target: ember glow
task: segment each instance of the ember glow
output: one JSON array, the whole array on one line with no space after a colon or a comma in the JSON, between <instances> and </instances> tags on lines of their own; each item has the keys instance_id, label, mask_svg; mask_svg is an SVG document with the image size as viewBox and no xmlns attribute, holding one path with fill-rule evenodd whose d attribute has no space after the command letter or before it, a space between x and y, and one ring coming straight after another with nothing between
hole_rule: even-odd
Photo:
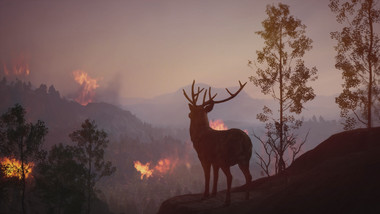
<instances>
[{"instance_id":1,"label":"ember glow","mask_svg":"<svg viewBox=\"0 0 380 214\"><path fill-rule=\"evenodd\" d=\"M81 87L78 95L75 99L75 101L76 101L82 105L86 105L91 102L93 102L93 101L95 94L95 89L99 87L99 84L98 84L96 79L91 78L87 73L81 70L75 70L74 72L73 70L74 79Z\"/></svg>"},{"instance_id":2,"label":"ember glow","mask_svg":"<svg viewBox=\"0 0 380 214\"><path fill-rule=\"evenodd\" d=\"M21 77L25 77L29 75L30 74L30 70L29 65L25 56L25 55L20 54L19 56L13 59L12 60L10 63L6 64L4 62L3 67L4 75L13 77L12 76L20 78Z\"/></svg>"},{"instance_id":3,"label":"ember glow","mask_svg":"<svg viewBox=\"0 0 380 214\"><path fill-rule=\"evenodd\" d=\"M22 171L21 162L15 159L3 158L0 162L1 167L6 177L17 177L20 179L22 179ZM25 178L29 178L28 177L31 173L34 166L34 163L30 163L26 164L24 162L24 170Z\"/></svg>"},{"instance_id":4,"label":"ember glow","mask_svg":"<svg viewBox=\"0 0 380 214\"><path fill-rule=\"evenodd\" d=\"M209 123L211 128L215 130L227 130L228 128L224 123L222 120L216 120L214 121L210 120Z\"/></svg>"},{"instance_id":5,"label":"ember glow","mask_svg":"<svg viewBox=\"0 0 380 214\"><path fill-rule=\"evenodd\" d=\"M141 173L141 179L142 181L145 175L145 178L147 178L151 177L153 173L153 169L150 169L150 164L149 162L144 165L145 164L143 164L139 161L135 161L134 163L134 167L135 167L137 171Z\"/></svg>"},{"instance_id":6,"label":"ember glow","mask_svg":"<svg viewBox=\"0 0 380 214\"><path fill-rule=\"evenodd\" d=\"M177 163L177 161L173 161L166 158L164 159L162 159L157 162L156 166L150 168L151 162L145 163L147 164L143 164L139 161L135 161L134 164L134 166L138 172L142 173L140 177L142 181L143 180L145 175L145 177L146 179L153 176L153 174L163 175L167 173L175 167Z\"/></svg>"}]
</instances>

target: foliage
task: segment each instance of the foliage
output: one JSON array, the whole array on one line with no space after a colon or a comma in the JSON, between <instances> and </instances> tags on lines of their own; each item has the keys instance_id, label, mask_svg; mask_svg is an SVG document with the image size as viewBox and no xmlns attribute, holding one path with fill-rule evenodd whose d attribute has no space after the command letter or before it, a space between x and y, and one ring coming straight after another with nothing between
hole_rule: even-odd
<instances>
[{"instance_id":1,"label":"foliage","mask_svg":"<svg viewBox=\"0 0 380 214\"><path fill-rule=\"evenodd\" d=\"M116 170L116 168L112 166L112 162L104 160L104 149L107 148L109 142L107 138L107 133L102 130L98 130L95 121L91 121L88 119L81 125L82 129L75 131L69 135L72 141L77 143L79 151L78 158L79 162L86 167L86 172L85 176L86 184L87 206L87 213L90 213L91 201L95 192L95 185L98 180L105 176L109 176L113 174Z\"/></svg>"},{"instance_id":2,"label":"foliage","mask_svg":"<svg viewBox=\"0 0 380 214\"><path fill-rule=\"evenodd\" d=\"M265 45L262 50L257 51L257 63L265 67L259 67L255 62L256 70L256 75L250 77L250 81L256 86L261 88L261 92L267 95L271 95L275 101L279 104L278 115L273 115L273 110L264 105L263 112L256 116L262 122L266 123L266 135L267 139L264 144L269 144L271 152L268 150L267 155L271 156L272 152L276 159L275 167L276 173L285 169L286 165L283 157L286 150L295 146L297 137L292 134L292 130L299 128L303 122L294 118L293 114L301 114L304 103L314 99L315 95L313 90L310 86L306 86L307 82L317 80L317 70L314 66L311 69L306 66L302 58L307 51L311 50L311 46L312 40L305 35L306 26L299 20L290 15L289 6L279 2L278 7L271 5L267 5L266 12L269 17L262 22L264 30L255 32L265 40ZM253 63L249 61L250 67ZM263 156L260 161L264 161ZM300 146L304 145L301 142Z\"/></svg>"},{"instance_id":3,"label":"foliage","mask_svg":"<svg viewBox=\"0 0 380 214\"><path fill-rule=\"evenodd\" d=\"M44 159L47 153L42 149L42 144L44 140L44 137L47 133L47 129L43 121L37 121L35 124L31 123L27 123L25 118L26 112L24 108L21 105L17 104L13 107L8 109L8 111L1 116L1 126L2 146L2 154L9 156L18 160L21 162L21 178L20 182L22 194L21 197L21 205L23 213L25 213L25 203L24 205L26 183L25 172L24 166L30 162L35 161L40 161Z\"/></svg>"},{"instance_id":4,"label":"foliage","mask_svg":"<svg viewBox=\"0 0 380 214\"><path fill-rule=\"evenodd\" d=\"M329 8L335 13L337 22L345 25L340 32L338 31L331 33L331 38L337 40L337 44L334 49L337 51L335 67L342 71L342 78L344 79L343 90L336 99L336 102L339 106L341 110L340 116L345 118L344 129L352 129L361 124L369 128L372 127L373 113L377 110L373 108L380 105L379 98L380 92L378 75L380 75L380 40L379 36L374 29L374 25L380 23L380 10L375 0L349 0L345 1L339 0L330 0Z\"/></svg>"},{"instance_id":5,"label":"foliage","mask_svg":"<svg viewBox=\"0 0 380 214\"><path fill-rule=\"evenodd\" d=\"M49 213L80 213L85 200L84 190L86 170L83 165L77 162L76 158L79 152L77 147L73 146L58 144L59 145L54 145L50 151L46 161L38 165L39 170L39 174L36 178L36 188L44 202L49 206Z\"/></svg>"}]
</instances>

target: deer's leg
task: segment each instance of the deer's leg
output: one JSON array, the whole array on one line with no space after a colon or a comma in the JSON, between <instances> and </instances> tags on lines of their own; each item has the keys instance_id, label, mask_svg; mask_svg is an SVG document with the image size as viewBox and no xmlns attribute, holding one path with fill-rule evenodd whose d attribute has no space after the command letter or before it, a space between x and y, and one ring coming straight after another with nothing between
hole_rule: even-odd
<instances>
[{"instance_id":1,"label":"deer's leg","mask_svg":"<svg viewBox=\"0 0 380 214\"><path fill-rule=\"evenodd\" d=\"M225 204L223 205L228 206L229 206L231 201L231 193L230 193L232 181L232 175L230 171L230 167L228 166L223 166L222 168L221 166L222 170L223 171L227 178L227 191L226 195Z\"/></svg>"},{"instance_id":2,"label":"deer's leg","mask_svg":"<svg viewBox=\"0 0 380 214\"><path fill-rule=\"evenodd\" d=\"M210 176L210 172L211 164L207 162L201 162L204 173L205 179L205 189L204 194L202 198L203 199L207 198L208 196L209 198L209 186Z\"/></svg>"},{"instance_id":3,"label":"deer's leg","mask_svg":"<svg viewBox=\"0 0 380 214\"><path fill-rule=\"evenodd\" d=\"M216 196L217 192L218 175L219 169L220 167L218 165L214 164L212 165L213 167L213 183L212 196Z\"/></svg>"},{"instance_id":4,"label":"deer's leg","mask_svg":"<svg viewBox=\"0 0 380 214\"><path fill-rule=\"evenodd\" d=\"M252 178L252 177L249 170L249 162L246 164L238 164L240 169L241 169L245 177L246 181L246 188L249 186L247 185L251 182ZM248 200L249 198L249 191L247 188L246 192L246 194L245 199Z\"/></svg>"}]
</instances>

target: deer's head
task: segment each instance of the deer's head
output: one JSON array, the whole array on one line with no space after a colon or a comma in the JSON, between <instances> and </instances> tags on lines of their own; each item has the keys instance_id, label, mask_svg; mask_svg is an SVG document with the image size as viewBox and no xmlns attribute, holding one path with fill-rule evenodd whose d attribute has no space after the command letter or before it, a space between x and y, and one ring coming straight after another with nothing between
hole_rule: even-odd
<instances>
[{"instance_id":1,"label":"deer's head","mask_svg":"<svg viewBox=\"0 0 380 214\"><path fill-rule=\"evenodd\" d=\"M185 90L183 88L183 91L184 95L189 102L188 106L190 110L189 117L191 121L198 125L204 124L208 125L208 121L207 114L209 112L213 109L214 105L215 104L225 102L232 99L233 98L238 94L239 94L246 84L246 83L243 84L239 81L240 88L235 93L231 93L226 87L226 91L229 93L230 97L227 98L222 100L215 100L213 99L217 96L216 92L213 96L211 91L211 87L209 87L208 91L206 88L205 92L203 87L201 90L198 86L197 92L194 91L195 79L192 84L191 93L191 98L187 95ZM202 104L198 105L197 104L198 99L200 95L204 90L203 99L203 100ZM208 93L208 98L206 101L206 97Z\"/></svg>"}]
</instances>

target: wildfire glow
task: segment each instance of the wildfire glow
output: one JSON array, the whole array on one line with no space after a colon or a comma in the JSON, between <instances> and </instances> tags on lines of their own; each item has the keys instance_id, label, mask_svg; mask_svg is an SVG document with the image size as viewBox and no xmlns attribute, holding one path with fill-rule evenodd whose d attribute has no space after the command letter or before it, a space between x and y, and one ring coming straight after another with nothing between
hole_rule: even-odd
<instances>
[{"instance_id":1,"label":"wildfire glow","mask_svg":"<svg viewBox=\"0 0 380 214\"><path fill-rule=\"evenodd\" d=\"M141 173L141 181L144 177L147 178L151 177L153 173L153 169L151 169L149 168L150 164L149 162L144 165L145 164L143 164L139 161L135 161L134 163L134 167L135 167L137 171Z\"/></svg>"},{"instance_id":2,"label":"wildfire glow","mask_svg":"<svg viewBox=\"0 0 380 214\"><path fill-rule=\"evenodd\" d=\"M9 76L24 77L29 75L30 74L30 70L29 65L25 56L26 55L20 54L19 56L13 59L12 60L8 65L4 63L3 66L4 74L5 76Z\"/></svg>"},{"instance_id":3,"label":"wildfire glow","mask_svg":"<svg viewBox=\"0 0 380 214\"><path fill-rule=\"evenodd\" d=\"M211 128L215 130L227 130L228 128L224 123L222 120L216 120L214 121L210 120L209 123Z\"/></svg>"},{"instance_id":4,"label":"wildfire glow","mask_svg":"<svg viewBox=\"0 0 380 214\"><path fill-rule=\"evenodd\" d=\"M20 179L22 179L22 171L21 162L15 159L3 158L0 162L1 167L6 177L17 177ZM30 163L26 164L24 162L24 170L25 178L29 178L28 177L31 173L34 166L34 163Z\"/></svg>"},{"instance_id":5,"label":"wildfire glow","mask_svg":"<svg viewBox=\"0 0 380 214\"><path fill-rule=\"evenodd\" d=\"M91 102L92 102L95 95L95 89L99 87L99 86L96 79L91 78L87 73L81 70L75 70L74 72L73 70L74 79L79 85L80 83L81 88L77 97L75 100L76 101L82 105L86 105Z\"/></svg>"},{"instance_id":6,"label":"wildfire glow","mask_svg":"<svg viewBox=\"0 0 380 214\"><path fill-rule=\"evenodd\" d=\"M145 163L147 164L143 164L139 161L135 161L134 164L134 166L138 172L142 173L140 177L142 181L143 180L145 175L145 177L146 179L153 176L153 174L159 174L161 175L166 174L166 173L174 168L177 162L178 161L172 161L166 158L158 161L158 162L155 167L150 167L151 163L151 162Z\"/></svg>"}]
</instances>

